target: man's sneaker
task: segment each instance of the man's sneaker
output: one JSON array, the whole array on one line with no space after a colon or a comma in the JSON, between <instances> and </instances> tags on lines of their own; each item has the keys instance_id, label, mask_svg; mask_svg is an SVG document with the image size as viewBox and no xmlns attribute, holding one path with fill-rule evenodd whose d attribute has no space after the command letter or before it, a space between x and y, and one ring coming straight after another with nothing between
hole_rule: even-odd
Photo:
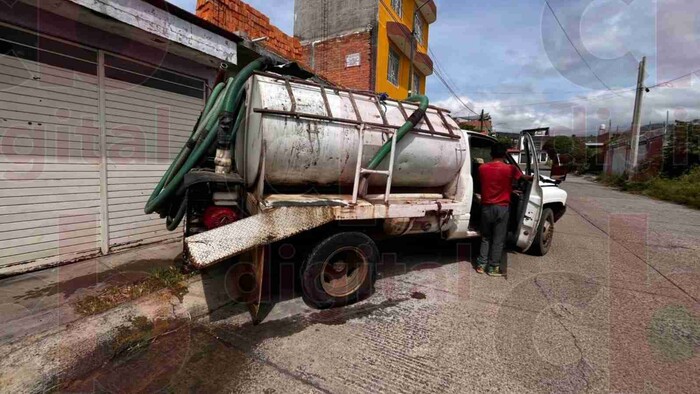
<instances>
[{"instance_id":1,"label":"man's sneaker","mask_svg":"<svg viewBox=\"0 0 700 394\"><path fill-rule=\"evenodd\" d=\"M477 265L475 270L476 270L477 273L481 274L485 273L485 265Z\"/></svg>"},{"instance_id":2,"label":"man's sneaker","mask_svg":"<svg viewBox=\"0 0 700 394\"><path fill-rule=\"evenodd\" d=\"M487 271L487 275L496 277L500 277L504 276L500 268L501 267L495 266L496 267L490 266Z\"/></svg>"}]
</instances>

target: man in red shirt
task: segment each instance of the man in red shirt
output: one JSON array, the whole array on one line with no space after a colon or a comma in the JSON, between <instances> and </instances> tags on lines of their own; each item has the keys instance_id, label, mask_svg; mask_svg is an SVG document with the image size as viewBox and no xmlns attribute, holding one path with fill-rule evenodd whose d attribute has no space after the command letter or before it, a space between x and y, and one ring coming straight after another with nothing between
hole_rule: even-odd
<instances>
[{"instance_id":1,"label":"man in red shirt","mask_svg":"<svg viewBox=\"0 0 700 394\"><path fill-rule=\"evenodd\" d=\"M479 169L479 174L481 186L481 228L482 238L479 257L477 261L477 272L482 273L486 272L491 276L502 276L500 263L506 239L509 217L509 208L513 182L521 178L532 180L532 176L524 175L518 167L504 162L507 152L507 146L501 143L496 143L491 150L492 161L481 165Z\"/></svg>"}]
</instances>

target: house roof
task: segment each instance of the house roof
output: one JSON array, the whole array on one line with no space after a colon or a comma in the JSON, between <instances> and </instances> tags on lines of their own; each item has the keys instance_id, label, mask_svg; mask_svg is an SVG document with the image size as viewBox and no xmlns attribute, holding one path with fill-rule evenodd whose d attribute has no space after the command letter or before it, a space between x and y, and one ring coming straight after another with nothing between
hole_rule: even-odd
<instances>
[{"instance_id":1,"label":"house roof","mask_svg":"<svg viewBox=\"0 0 700 394\"><path fill-rule=\"evenodd\" d=\"M453 117L455 120L460 121L472 121L479 120L481 119L481 115L471 115L469 116L457 116ZM488 113L484 113L484 120L491 120L490 114Z\"/></svg>"},{"instance_id":2,"label":"house roof","mask_svg":"<svg viewBox=\"0 0 700 394\"><path fill-rule=\"evenodd\" d=\"M244 41L244 39L237 35L199 17L169 2L161 0L141 0L155 7L163 10L188 22L210 31L237 43Z\"/></svg>"}]
</instances>

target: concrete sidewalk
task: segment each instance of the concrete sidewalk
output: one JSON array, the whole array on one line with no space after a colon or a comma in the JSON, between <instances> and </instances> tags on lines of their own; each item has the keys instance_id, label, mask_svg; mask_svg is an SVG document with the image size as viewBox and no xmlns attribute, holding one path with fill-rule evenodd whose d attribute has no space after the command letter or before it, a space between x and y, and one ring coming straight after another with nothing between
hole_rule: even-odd
<instances>
[{"instance_id":1,"label":"concrete sidewalk","mask_svg":"<svg viewBox=\"0 0 700 394\"><path fill-rule=\"evenodd\" d=\"M123 252L53 268L14 276L0 280L0 315L3 319L0 323L0 344L15 341L23 337L75 321L81 317L74 309L71 304L81 297L98 292L106 287L133 282L148 276L153 270L174 265L181 252L181 244L177 242L166 243L142 247Z\"/></svg>"},{"instance_id":2,"label":"concrete sidewalk","mask_svg":"<svg viewBox=\"0 0 700 394\"><path fill-rule=\"evenodd\" d=\"M84 316L76 311L75 302L88 295L95 295L110 287L132 284L150 276L155 269L179 265L180 243L167 243L138 249L55 268L16 276L0 280L0 384L4 392L43 392L55 389L62 380L94 369L128 349L190 325L191 321L231 303L231 298L227 295L224 281L228 265L222 264L206 271L199 272L186 280L187 293L179 297L175 296L170 289L163 289L123 303L99 314ZM236 313L246 313L244 307Z\"/></svg>"}]
</instances>

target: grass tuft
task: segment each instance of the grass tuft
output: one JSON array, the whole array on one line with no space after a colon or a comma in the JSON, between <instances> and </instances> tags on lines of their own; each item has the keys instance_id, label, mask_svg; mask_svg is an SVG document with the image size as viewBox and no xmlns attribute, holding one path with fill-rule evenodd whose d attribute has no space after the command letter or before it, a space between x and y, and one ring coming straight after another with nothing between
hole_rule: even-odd
<instances>
[{"instance_id":1,"label":"grass tuft","mask_svg":"<svg viewBox=\"0 0 700 394\"><path fill-rule=\"evenodd\" d=\"M616 187L624 191L645 195L654 198L686 205L696 209L700 209L700 167L695 167L687 173L677 178L672 178L656 177L642 181L627 180L626 175L603 175L597 178L598 181L609 186Z\"/></svg>"},{"instance_id":2,"label":"grass tuft","mask_svg":"<svg viewBox=\"0 0 700 394\"><path fill-rule=\"evenodd\" d=\"M85 316L98 314L111 309L122 303L127 302L163 289L169 289L181 301L184 296L188 291L186 283L187 276L181 273L179 269L175 267L168 267L154 270L149 276L142 280L134 283L112 286L95 295L89 295L82 298L74 303L74 307L77 312Z\"/></svg>"}]
</instances>

